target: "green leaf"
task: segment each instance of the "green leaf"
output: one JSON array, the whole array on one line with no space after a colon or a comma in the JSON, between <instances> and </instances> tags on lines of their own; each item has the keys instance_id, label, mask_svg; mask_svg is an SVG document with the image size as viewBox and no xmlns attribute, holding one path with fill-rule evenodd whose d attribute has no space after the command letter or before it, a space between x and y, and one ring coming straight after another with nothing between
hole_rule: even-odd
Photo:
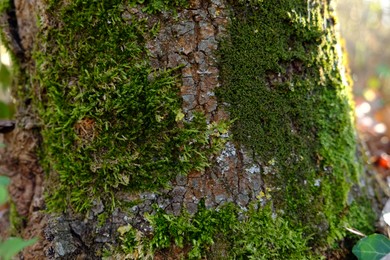
<instances>
[{"instance_id":1,"label":"green leaf","mask_svg":"<svg viewBox=\"0 0 390 260\"><path fill-rule=\"evenodd\" d=\"M11 82L11 74L9 69L4 64L0 64L0 85L3 89L4 90L8 88L10 86Z\"/></svg>"},{"instance_id":2,"label":"green leaf","mask_svg":"<svg viewBox=\"0 0 390 260\"><path fill-rule=\"evenodd\" d=\"M358 241L358 243L354 246L352 251L359 260L379 260L385 256L389 253L390 253L390 241L386 236L378 234L373 234L371 235L366 237Z\"/></svg>"},{"instance_id":3,"label":"green leaf","mask_svg":"<svg viewBox=\"0 0 390 260\"><path fill-rule=\"evenodd\" d=\"M10 184L10 180L9 177L4 176L0 176L0 185L9 185Z\"/></svg>"},{"instance_id":4,"label":"green leaf","mask_svg":"<svg viewBox=\"0 0 390 260\"><path fill-rule=\"evenodd\" d=\"M6 187L10 182L9 178L5 176L0 176L0 205L6 202L7 202L8 198L8 192Z\"/></svg>"},{"instance_id":5,"label":"green leaf","mask_svg":"<svg viewBox=\"0 0 390 260\"><path fill-rule=\"evenodd\" d=\"M6 187L7 186L0 185L0 205L6 202L7 202L8 197L8 193Z\"/></svg>"},{"instance_id":6,"label":"green leaf","mask_svg":"<svg viewBox=\"0 0 390 260\"><path fill-rule=\"evenodd\" d=\"M9 260L18 253L24 248L28 246L33 245L37 240L38 239L25 240L15 237L11 237L4 242L0 244L0 253L1 259L5 260Z\"/></svg>"},{"instance_id":7,"label":"green leaf","mask_svg":"<svg viewBox=\"0 0 390 260\"><path fill-rule=\"evenodd\" d=\"M8 105L2 101L0 101L0 118L9 118L10 114L10 111Z\"/></svg>"}]
</instances>

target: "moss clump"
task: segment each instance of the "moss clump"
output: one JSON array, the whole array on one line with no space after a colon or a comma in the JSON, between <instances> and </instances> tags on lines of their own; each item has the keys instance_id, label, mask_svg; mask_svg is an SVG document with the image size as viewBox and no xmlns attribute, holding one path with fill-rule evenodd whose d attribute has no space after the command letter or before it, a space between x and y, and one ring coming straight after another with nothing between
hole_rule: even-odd
<instances>
[{"instance_id":1,"label":"moss clump","mask_svg":"<svg viewBox=\"0 0 390 260\"><path fill-rule=\"evenodd\" d=\"M175 251L175 258L179 254L186 259L201 259L207 257L207 259L315 259L306 243L309 238L305 237L303 230L294 228L285 219L273 216L270 205L260 208L254 203L247 212L240 211L234 204L228 204L218 210L205 208L201 203L198 212L192 217L185 212L178 216L166 214L161 210L157 210L156 214L148 217L153 229L153 234L149 237L142 237L139 232L129 226L120 229L122 243L122 252L128 255L138 256L143 259L156 254L170 254L163 250L175 246L180 249Z\"/></svg>"},{"instance_id":2,"label":"moss clump","mask_svg":"<svg viewBox=\"0 0 390 260\"><path fill-rule=\"evenodd\" d=\"M126 8L123 2L118 0L96 1L52 1L47 10L50 20L50 26L43 29L42 46L38 45L35 53L36 67L36 76L39 80L41 97L36 101L40 108L39 113L45 127L42 131L43 141L43 156L47 170L53 179L54 187L49 190L47 205L50 210L65 210L69 206L78 211L84 211L91 207L93 199L103 199L113 205L116 190L151 190L165 186L177 174L186 174L192 170L201 170L208 165L210 156L222 147L222 140L218 138L222 123L207 125L204 114L196 113L191 121L185 121L181 109L178 81L175 75L175 70L153 70L149 64L149 54L145 46L146 41L153 37L155 26L149 27L146 20L139 19L135 15L125 19L122 15ZM133 1L133 4L144 2L142 7L155 11L179 6L182 1Z\"/></svg>"},{"instance_id":3,"label":"moss clump","mask_svg":"<svg viewBox=\"0 0 390 260\"><path fill-rule=\"evenodd\" d=\"M186 0L131 0L129 4L132 6L140 5L143 7L141 11L149 13L151 14L160 13L161 11L174 10L179 7L187 7L188 5L188 1Z\"/></svg>"},{"instance_id":4,"label":"moss clump","mask_svg":"<svg viewBox=\"0 0 390 260\"><path fill-rule=\"evenodd\" d=\"M10 221L10 235L13 236L19 236L21 233L23 229L25 223L25 218L19 215L15 204L12 200L10 203L9 219Z\"/></svg>"},{"instance_id":5,"label":"moss clump","mask_svg":"<svg viewBox=\"0 0 390 260\"><path fill-rule=\"evenodd\" d=\"M9 11L9 10L11 6L10 1L6 0L0 0L0 12L4 12Z\"/></svg>"},{"instance_id":6,"label":"moss clump","mask_svg":"<svg viewBox=\"0 0 390 260\"><path fill-rule=\"evenodd\" d=\"M353 228L361 232L366 235L371 234L375 232L375 228L376 216L372 209L370 201L366 198L361 197L356 201L352 202L348 209L348 214L346 220L346 224L348 227ZM349 235L354 237L356 241L361 238L350 233Z\"/></svg>"},{"instance_id":7,"label":"moss clump","mask_svg":"<svg viewBox=\"0 0 390 260\"><path fill-rule=\"evenodd\" d=\"M344 235L342 218L347 205L347 194L359 172L359 162L355 159L356 143L350 104L349 89L341 72L341 63L336 40L332 25L333 20L326 8L320 1L309 5L304 1L293 1L289 0L269 1L246 1L232 2L233 16L229 29L229 35L222 43L219 51L221 72L223 84L218 93L220 99L229 104L227 108L232 118L237 119L232 128L235 140L253 152L255 160L261 162L262 169L267 169L268 175L264 175L265 185L269 188L276 212L296 227L303 228L311 244L319 248L331 244Z\"/></svg>"}]
</instances>

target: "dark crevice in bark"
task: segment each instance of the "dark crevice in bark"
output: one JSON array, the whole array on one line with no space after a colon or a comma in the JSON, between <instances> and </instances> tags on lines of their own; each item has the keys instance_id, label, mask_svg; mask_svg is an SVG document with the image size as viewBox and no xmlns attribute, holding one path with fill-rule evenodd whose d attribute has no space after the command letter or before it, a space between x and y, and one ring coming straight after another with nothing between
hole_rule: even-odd
<instances>
[{"instance_id":1,"label":"dark crevice in bark","mask_svg":"<svg viewBox=\"0 0 390 260\"><path fill-rule=\"evenodd\" d=\"M10 3L10 7L8 11L7 12L7 19L9 32L10 42L12 50L17 58L22 62L25 60L25 51L23 47L21 42L21 38L19 34L19 30L16 13L16 9L14 0L10 0L9 3Z\"/></svg>"},{"instance_id":2,"label":"dark crevice in bark","mask_svg":"<svg viewBox=\"0 0 390 260\"><path fill-rule=\"evenodd\" d=\"M80 234L77 233L73 228L71 224L69 224L69 227L70 233L78 245L78 250L79 248L80 252L89 252L88 247L84 242L83 239Z\"/></svg>"}]
</instances>

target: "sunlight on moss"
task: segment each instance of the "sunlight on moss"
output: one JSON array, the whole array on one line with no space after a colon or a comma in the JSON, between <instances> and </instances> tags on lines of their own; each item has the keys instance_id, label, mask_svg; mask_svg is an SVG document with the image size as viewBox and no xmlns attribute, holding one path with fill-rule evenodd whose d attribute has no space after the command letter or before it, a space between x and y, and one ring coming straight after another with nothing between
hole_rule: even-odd
<instances>
[{"instance_id":1,"label":"sunlight on moss","mask_svg":"<svg viewBox=\"0 0 390 260\"><path fill-rule=\"evenodd\" d=\"M239 210L234 204L227 204L218 210L208 209L201 203L196 214L192 217L184 210L180 216L169 215L158 208L156 214L147 216L153 228L152 236L145 237L138 231L130 226L121 227L118 231L122 241L121 252L136 259L145 259L149 256L163 252L174 245L181 250L175 252L185 259L286 259L316 259L307 244L309 237L305 236L303 229L298 229L282 218L273 216L270 204L262 207L253 203L247 212Z\"/></svg>"},{"instance_id":2,"label":"sunlight on moss","mask_svg":"<svg viewBox=\"0 0 390 260\"><path fill-rule=\"evenodd\" d=\"M153 70L149 63L147 50L145 46L147 39L153 37L153 33L148 26L145 19L139 19L134 16L124 20L121 15L127 7L120 1L74 1L70 3L53 1L47 10L53 26L45 29L41 40L45 42L45 49L37 49L34 54L37 62L37 77L40 85L39 113L45 126L42 132L43 138L43 155L46 168L52 178L54 187L50 189L47 203L49 210L65 210L70 206L77 211L84 211L90 208L94 199L103 198L111 207L115 207L115 193L119 190L152 190L167 186L169 181L178 174L185 175L192 170L202 171L208 165L210 157L222 148L224 141L220 137L219 124L207 125L205 115L196 112L191 122L184 121L181 110L181 99L179 95L179 81L175 75L177 70ZM152 6L159 1L144 3L141 7L159 10L160 6ZM169 4L164 2L160 9L179 7L180 1Z\"/></svg>"}]
</instances>

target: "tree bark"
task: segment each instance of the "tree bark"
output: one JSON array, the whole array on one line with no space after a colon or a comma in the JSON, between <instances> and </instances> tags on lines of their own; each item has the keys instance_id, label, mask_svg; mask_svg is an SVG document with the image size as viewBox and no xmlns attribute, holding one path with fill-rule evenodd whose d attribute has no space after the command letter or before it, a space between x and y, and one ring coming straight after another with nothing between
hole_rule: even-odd
<instances>
[{"instance_id":1,"label":"tree bark","mask_svg":"<svg viewBox=\"0 0 390 260\"><path fill-rule=\"evenodd\" d=\"M100 259L108 251L113 259L147 257L133 248L123 251L125 240L118 230L128 226L146 240L155 238L159 228L146 216L162 214L177 221L181 216L196 219L196 212L213 212L214 222L219 220L218 210L225 212L226 205L234 205L235 221L261 226L252 215L269 207L272 214L265 226L279 232L276 219L283 219L290 230L303 230L295 239L301 238L307 258L323 255L336 258L345 256L346 251L328 251L334 241L340 243L347 236L342 224L354 222L349 216L363 210L364 219L371 211L360 201L366 201L364 190L360 187L364 174L352 122L348 82L334 27L334 20L329 1L222 1L216 0L168 1L103 1L99 4L92 1L25 1L15 0L3 15L3 30L20 69L14 85L14 95L19 99L15 130L3 135L6 148L1 151L1 170L13 179L9 190L18 216L24 219L19 230L23 238L39 237L39 242L22 253L24 259ZM158 259L175 259L193 256L213 259L256 256L255 250L235 255L228 248L239 247L224 234L214 230L210 235L213 242L203 241L198 255L192 250L196 247L186 235L168 236L169 246L152 244L154 257ZM293 257L293 253L280 252L263 258ZM138 110L131 105L132 96L136 102L148 104ZM268 46L261 46L261 39L268 39ZM184 246L175 240L180 236L184 239ZM252 241L243 241L240 246L247 247ZM368 221L359 228L366 228L373 224ZM245 229L243 233L250 239L252 233ZM180 110L171 111L178 103ZM254 239L271 234L265 232ZM223 227L224 232L236 232ZM135 84L144 85L139 91ZM114 40L118 46L109 46Z\"/></svg>"}]
</instances>

